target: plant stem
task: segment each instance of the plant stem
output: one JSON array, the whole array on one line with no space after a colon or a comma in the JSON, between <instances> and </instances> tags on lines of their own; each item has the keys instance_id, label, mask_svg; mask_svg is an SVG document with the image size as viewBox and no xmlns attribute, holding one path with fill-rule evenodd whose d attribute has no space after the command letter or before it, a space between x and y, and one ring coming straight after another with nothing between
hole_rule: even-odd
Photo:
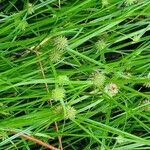
<instances>
[{"instance_id":1,"label":"plant stem","mask_svg":"<svg viewBox=\"0 0 150 150\"><path fill-rule=\"evenodd\" d=\"M45 72L44 74L44 69L41 61L39 61L39 65L40 69L43 79L46 79ZM60 136L58 136L59 146L60 146L60 150L63 150L62 141ZM50 94L49 88L47 83L45 81L44 85L45 83L45 88L48 94L49 92ZM55 124L55 128L57 133L59 132L59 130L57 122L53 123ZM39 57L39 55L38 48L35 48L35 52L37 57ZM52 107L52 103L50 99L48 102Z\"/></svg>"}]
</instances>

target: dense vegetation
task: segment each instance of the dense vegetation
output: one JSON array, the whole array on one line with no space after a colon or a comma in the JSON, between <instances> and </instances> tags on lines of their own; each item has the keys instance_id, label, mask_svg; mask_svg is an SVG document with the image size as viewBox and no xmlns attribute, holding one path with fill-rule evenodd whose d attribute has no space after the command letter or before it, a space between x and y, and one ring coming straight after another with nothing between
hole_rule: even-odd
<instances>
[{"instance_id":1,"label":"dense vegetation","mask_svg":"<svg viewBox=\"0 0 150 150\"><path fill-rule=\"evenodd\" d=\"M42 150L47 149L82 150L125 150L150 149L150 94L149 96L150 81L150 0L36 0L32 1L22 0L0 0L0 150L8 150L12 149L21 150L26 150L37 149Z\"/></svg>"}]
</instances>

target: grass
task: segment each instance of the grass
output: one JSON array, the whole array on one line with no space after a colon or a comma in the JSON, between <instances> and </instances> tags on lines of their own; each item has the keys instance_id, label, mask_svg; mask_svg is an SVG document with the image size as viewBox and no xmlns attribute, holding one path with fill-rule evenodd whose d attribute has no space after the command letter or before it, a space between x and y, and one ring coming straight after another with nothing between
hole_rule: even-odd
<instances>
[{"instance_id":1,"label":"grass","mask_svg":"<svg viewBox=\"0 0 150 150\"><path fill-rule=\"evenodd\" d=\"M42 150L46 149L83 150L125 150L150 149L150 97L149 93L150 81L149 75L150 69L150 13L150 0L108 0L88 0L38 0L32 1L32 4L27 1L22 1L12 0L12 1L0 0L0 64L0 150L20 149L25 150L37 149Z\"/></svg>"}]
</instances>

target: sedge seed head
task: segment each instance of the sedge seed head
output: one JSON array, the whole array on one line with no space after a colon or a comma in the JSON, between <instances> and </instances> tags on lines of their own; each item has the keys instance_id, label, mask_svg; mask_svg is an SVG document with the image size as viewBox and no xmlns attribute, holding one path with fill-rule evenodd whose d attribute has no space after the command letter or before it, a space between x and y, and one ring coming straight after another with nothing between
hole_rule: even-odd
<instances>
[{"instance_id":1,"label":"sedge seed head","mask_svg":"<svg viewBox=\"0 0 150 150\"><path fill-rule=\"evenodd\" d=\"M104 74L102 73L96 72L93 76L92 80L94 85L97 87L102 87L104 85L106 78Z\"/></svg>"},{"instance_id":2,"label":"sedge seed head","mask_svg":"<svg viewBox=\"0 0 150 150\"><path fill-rule=\"evenodd\" d=\"M55 48L56 49L60 50L64 50L68 45L68 41L66 37L62 36L59 36L55 38L54 37L53 44Z\"/></svg>"},{"instance_id":3,"label":"sedge seed head","mask_svg":"<svg viewBox=\"0 0 150 150\"><path fill-rule=\"evenodd\" d=\"M64 75L59 75L57 78L57 80L60 85L64 85L68 83L69 81L69 80L68 76Z\"/></svg>"},{"instance_id":4,"label":"sedge seed head","mask_svg":"<svg viewBox=\"0 0 150 150\"><path fill-rule=\"evenodd\" d=\"M62 57L63 53L59 50L57 49L55 49L51 51L49 56L51 61L55 63L60 61Z\"/></svg>"},{"instance_id":5,"label":"sedge seed head","mask_svg":"<svg viewBox=\"0 0 150 150\"><path fill-rule=\"evenodd\" d=\"M100 51L107 47L107 46L106 42L102 39L103 40L98 40L96 43L96 49Z\"/></svg>"},{"instance_id":6,"label":"sedge seed head","mask_svg":"<svg viewBox=\"0 0 150 150\"><path fill-rule=\"evenodd\" d=\"M68 106L66 106L66 110L65 119L71 119L71 120L75 118L76 116L76 109L75 111L74 107Z\"/></svg>"},{"instance_id":7,"label":"sedge seed head","mask_svg":"<svg viewBox=\"0 0 150 150\"><path fill-rule=\"evenodd\" d=\"M117 85L113 83L109 83L111 84L107 84L104 90L105 90L105 91L108 95L112 97L116 95L118 92L119 91Z\"/></svg>"},{"instance_id":8,"label":"sedge seed head","mask_svg":"<svg viewBox=\"0 0 150 150\"><path fill-rule=\"evenodd\" d=\"M60 87L62 88L57 87L59 88L54 88L56 89L52 90L52 100L53 98L56 102L57 101L61 100L65 98L65 92L66 92L64 88Z\"/></svg>"},{"instance_id":9,"label":"sedge seed head","mask_svg":"<svg viewBox=\"0 0 150 150\"><path fill-rule=\"evenodd\" d=\"M15 23L18 29L22 31L25 31L28 26L28 24L26 20L16 20Z\"/></svg>"},{"instance_id":10,"label":"sedge seed head","mask_svg":"<svg viewBox=\"0 0 150 150\"><path fill-rule=\"evenodd\" d=\"M125 140L120 134L117 138L116 136L116 142L120 144L125 142Z\"/></svg>"},{"instance_id":11,"label":"sedge seed head","mask_svg":"<svg viewBox=\"0 0 150 150\"><path fill-rule=\"evenodd\" d=\"M63 112L63 108L60 104L60 106L56 107L54 111L55 114L60 115L65 112Z\"/></svg>"},{"instance_id":12,"label":"sedge seed head","mask_svg":"<svg viewBox=\"0 0 150 150\"><path fill-rule=\"evenodd\" d=\"M7 139L8 137L7 133L5 131L1 131L0 135L0 139L3 141Z\"/></svg>"},{"instance_id":13,"label":"sedge seed head","mask_svg":"<svg viewBox=\"0 0 150 150\"><path fill-rule=\"evenodd\" d=\"M62 106L61 105L57 107L54 111L55 114L60 115L64 114L64 117L67 121L67 119L72 119L70 120L75 119L77 111L76 112L75 108L68 105L65 107L65 114L64 111L64 110Z\"/></svg>"}]
</instances>

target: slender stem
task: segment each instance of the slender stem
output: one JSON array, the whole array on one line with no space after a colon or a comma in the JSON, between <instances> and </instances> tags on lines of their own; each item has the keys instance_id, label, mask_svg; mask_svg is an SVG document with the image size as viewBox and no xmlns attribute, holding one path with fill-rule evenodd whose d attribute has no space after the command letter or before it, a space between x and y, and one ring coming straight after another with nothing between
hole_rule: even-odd
<instances>
[{"instance_id":1,"label":"slender stem","mask_svg":"<svg viewBox=\"0 0 150 150\"><path fill-rule=\"evenodd\" d=\"M51 145L48 144L43 142L40 140L30 136L23 134L19 136L21 136L21 137L28 140L38 144L44 147L49 149L50 150L60 150L56 148Z\"/></svg>"},{"instance_id":2,"label":"slender stem","mask_svg":"<svg viewBox=\"0 0 150 150\"><path fill-rule=\"evenodd\" d=\"M40 70L42 75L43 79L46 79L45 72L44 74L44 69L41 61L39 61ZM60 136L58 136L59 146L60 146L60 150L63 150L62 141ZM48 84L45 82L45 84L44 82L47 93L50 93L49 90ZM59 130L57 122L53 123L55 124L55 128L57 133L59 132ZM38 57L39 55L38 48L35 48L35 52ZM49 102L52 107L52 103L51 100L47 101Z\"/></svg>"}]
</instances>

